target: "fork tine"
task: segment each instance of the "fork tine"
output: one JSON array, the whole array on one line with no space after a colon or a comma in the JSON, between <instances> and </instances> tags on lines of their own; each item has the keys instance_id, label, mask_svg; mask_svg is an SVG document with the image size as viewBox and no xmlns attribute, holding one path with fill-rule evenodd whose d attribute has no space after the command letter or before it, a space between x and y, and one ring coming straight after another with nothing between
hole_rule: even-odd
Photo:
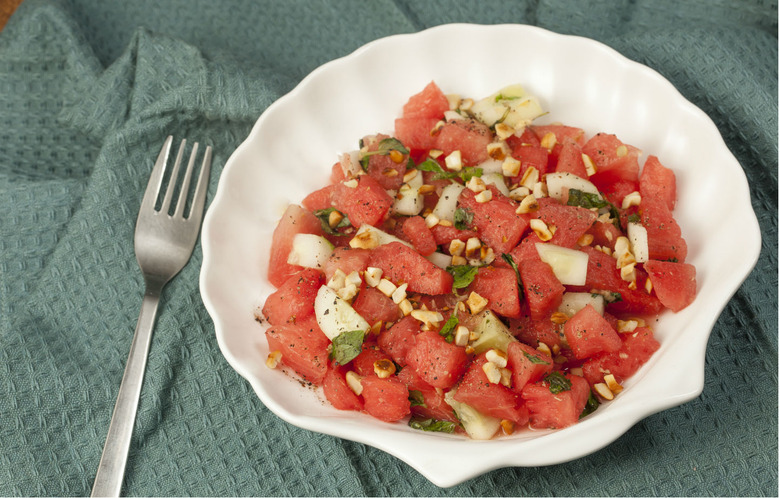
<instances>
[{"instance_id":1,"label":"fork tine","mask_svg":"<svg viewBox=\"0 0 780 498\"><path fill-rule=\"evenodd\" d=\"M140 212L144 212L149 210L153 210L157 198L159 194L171 147L173 138L172 136L168 136L163 145L156 161L149 179L145 193L142 200Z\"/></svg>"},{"instance_id":2,"label":"fork tine","mask_svg":"<svg viewBox=\"0 0 780 498\"><path fill-rule=\"evenodd\" d=\"M194 166L199 144L197 142L193 144L191 153L187 167L185 171L185 175L181 185L180 192L175 212L173 216L176 217L181 217L184 211Z\"/></svg>"},{"instance_id":3,"label":"fork tine","mask_svg":"<svg viewBox=\"0 0 780 498\"><path fill-rule=\"evenodd\" d=\"M203 214L210 171L212 152L211 146L207 146L205 151L200 173L196 187L190 212L188 219L193 220L199 224Z\"/></svg>"},{"instance_id":4,"label":"fork tine","mask_svg":"<svg viewBox=\"0 0 780 498\"><path fill-rule=\"evenodd\" d=\"M162 204L160 208L160 212L166 214L169 210L176 184L184 149L186 145L186 139L183 139L180 144L172 171L168 181L168 185Z\"/></svg>"}]
</instances>

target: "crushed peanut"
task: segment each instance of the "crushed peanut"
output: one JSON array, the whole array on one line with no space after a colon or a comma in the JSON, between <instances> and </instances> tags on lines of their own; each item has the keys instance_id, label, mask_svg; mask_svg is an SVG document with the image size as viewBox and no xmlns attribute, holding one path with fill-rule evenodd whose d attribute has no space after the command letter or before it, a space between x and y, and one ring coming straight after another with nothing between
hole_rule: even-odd
<instances>
[{"instance_id":1,"label":"crushed peanut","mask_svg":"<svg viewBox=\"0 0 780 498\"><path fill-rule=\"evenodd\" d=\"M396 373L396 369L395 364L389 359L384 358L378 360L374 362L373 367L374 371L378 377L384 379L389 377Z\"/></svg>"},{"instance_id":2,"label":"crushed peanut","mask_svg":"<svg viewBox=\"0 0 780 498\"><path fill-rule=\"evenodd\" d=\"M403 283L395 289L395 291L391 294L391 298L395 304L399 304L406 299L407 295L406 290L408 286L408 283Z\"/></svg>"},{"instance_id":3,"label":"crushed peanut","mask_svg":"<svg viewBox=\"0 0 780 498\"><path fill-rule=\"evenodd\" d=\"M416 177L418 173L418 169L409 169L404 175L403 179L403 183L408 183Z\"/></svg>"},{"instance_id":4,"label":"crushed peanut","mask_svg":"<svg viewBox=\"0 0 780 498\"><path fill-rule=\"evenodd\" d=\"M491 349L486 352L486 359L490 362L494 363L497 367L505 368L507 365L507 358L506 354L502 351L494 349Z\"/></svg>"},{"instance_id":5,"label":"crushed peanut","mask_svg":"<svg viewBox=\"0 0 780 498\"><path fill-rule=\"evenodd\" d=\"M624 197L621 205L622 209L627 209L633 206L639 206L642 200L641 195L637 190L628 194Z\"/></svg>"},{"instance_id":6,"label":"crushed peanut","mask_svg":"<svg viewBox=\"0 0 780 498\"><path fill-rule=\"evenodd\" d=\"M550 319L553 323L557 324L561 324L566 323L567 320L568 322L569 317L566 313L558 311L551 313Z\"/></svg>"},{"instance_id":7,"label":"crushed peanut","mask_svg":"<svg viewBox=\"0 0 780 498\"><path fill-rule=\"evenodd\" d=\"M520 185L524 186L530 189L533 189L535 184L539 181L539 171L533 166L529 166L525 171L522 176L520 181Z\"/></svg>"},{"instance_id":8,"label":"crushed peanut","mask_svg":"<svg viewBox=\"0 0 780 498\"><path fill-rule=\"evenodd\" d=\"M587 154L583 153L582 155L582 159L588 176L591 176L597 172L596 167L591 158Z\"/></svg>"},{"instance_id":9,"label":"crushed peanut","mask_svg":"<svg viewBox=\"0 0 780 498\"><path fill-rule=\"evenodd\" d=\"M476 193L482 192L486 189L486 185L482 179L476 176L472 176L465 185L470 190Z\"/></svg>"},{"instance_id":10,"label":"crushed peanut","mask_svg":"<svg viewBox=\"0 0 780 498\"><path fill-rule=\"evenodd\" d=\"M468 259L474 257L475 253L480 250L482 245L480 240L476 237L471 237L466 241L465 246L465 255Z\"/></svg>"},{"instance_id":11,"label":"crushed peanut","mask_svg":"<svg viewBox=\"0 0 780 498\"><path fill-rule=\"evenodd\" d=\"M454 337L454 344L462 347L468 345L470 338L471 333L467 327L463 325L459 325L456 329Z\"/></svg>"},{"instance_id":12,"label":"crushed peanut","mask_svg":"<svg viewBox=\"0 0 780 498\"><path fill-rule=\"evenodd\" d=\"M425 195L436 191L436 187L433 185L428 184L424 184L418 189L418 193L422 195Z\"/></svg>"},{"instance_id":13,"label":"crushed peanut","mask_svg":"<svg viewBox=\"0 0 780 498\"><path fill-rule=\"evenodd\" d=\"M428 329L435 327L439 323L444 320L442 314L436 311L426 310L420 309L416 309L411 312L411 316L419 321L423 323L424 327Z\"/></svg>"},{"instance_id":14,"label":"crushed peanut","mask_svg":"<svg viewBox=\"0 0 780 498\"><path fill-rule=\"evenodd\" d=\"M496 135L499 139L504 140L508 139L510 137L515 134L516 130L512 127L504 123L497 123L494 128Z\"/></svg>"},{"instance_id":15,"label":"crushed peanut","mask_svg":"<svg viewBox=\"0 0 780 498\"><path fill-rule=\"evenodd\" d=\"M403 153L398 150L394 149L391 149L389 153L389 157L394 163L399 164L403 161L405 157Z\"/></svg>"},{"instance_id":16,"label":"crushed peanut","mask_svg":"<svg viewBox=\"0 0 780 498\"><path fill-rule=\"evenodd\" d=\"M489 301L475 292L472 291L466 301L466 303L470 310L471 314L477 314L485 309Z\"/></svg>"},{"instance_id":17,"label":"crushed peanut","mask_svg":"<svg viewBox=\"0 0 780 498\"><path fill-rule=\"evenodd\" d=\"M362 377L353 371L348 371L346 374L346 382L348 386L352 392L359 396L362 392L363 388L361 383Z\"/></svg>"},{"instance_id":18,"label":"crushed peanut","mask_svg":"<svg viewBox=\"0 0 780 498\"><path fill-rule=\"evenodd\" d=\"M619 393L623 390L623 386L619 384L613 374L605 374L604 379L605 383L610 390L615 394Z\"/></svg>"},{"instance_id":19,"label":"crushed peanut","mask_svg":"<svg viewBox=\"0 0 780 498\"><path fill-rule=\"evenodd\" d=\"M426 227L431 228L438 224L441 220L435 214L431 213L426 216L425 219Z\"/></svg>"},{"instance_id":20,"label":"crushed peanut","mask_svg":"<svg viewBox=\"0 0 780 498\"><path fill-rule=\"evenodd\" d=\"M462 255L466 247L466 243L459 239L453 239L450 243L449 247L449 251L450 255L454 256L458 256Z\"/></svg>"},{"instance_id":21,"label":"crushed peanut","mask_svg":"<svg viewBox=\"0 0 780 498\"><path fill-rule=\"evenodd\" d=\"M541 241L548 241L552 238L553 234L551 230L548 226L543 220L539 219L531 219L530 222L530 226L531 228Z\"/></svg>"},{"instance_id":22,"label":"crushed peanut","mask_svg":"<svg viewBox=\"0 0 780 498\"><path fill-rule=\"evenodd\" d=\"M386 296L391 297L398 287L390 281L384 278L382 278L376 288Z\"/></svg>"},{"instance_id":23,"label":"crushed peanut","mask_svg":"<svg viewBox=\"0 0 780 498\"><path fill-rule=\"evenodd\" d=\"M351 239L349 243L350 247L355 248L371 249L375 248L379 246L379 241L378 236L376 232L372 230L367 230L357 234Z\"/></svg>"},{"instance_id":24,"label":"crushed peanut","mask_svg":"<svg viewBox=\"0 0 780 498\"><path fill-rule=\"evenodd\" d=\"M636 320L623 320L617 319L617 331L620 333L631 333L635 331L639 324Z\"/></svg>"},{"instance_id":25,"label":"crushed peanut","mask_svg":"<svg viewBox=\"0 0 780 498\"><path fill-rule=\"evenodd\" d=\"M593 385L594 391L600 396L606 400L610 400L614 399L614 394L605 383L597 383Z\"/></svg>"},{"instance_id":26,"label":"crushed peanut","mask_svg":"<svg viewBox=\"0 0 780 498\"><path fill-rule=\"evenodd\" d=\"M502 419L500 423L501 428L505 435L512 435L515 429L515 424L514 422L507 419Z\"/></svg>"},{"instance_id":27,"label":"crushed peanut","mask_svg":"<svg viewBox=\"0 0 780 498\"><path fill-rule=\"evenodd\" d=\"M456 150L451 153L445 157L445 166L450 170L455 171L459 171L462 169L463 165L461 152L460 150Z\"/></svg>"},{"instance_id":28,"label":"crushed peanut","mask_svg":"<svg viewBox=\"0 0 780 498\"><path fill-rule=\"evenodd\" d=\"M589 246L593 241L595 237L591 234L585 233L577 240L577 244L581 247Z\"/></svg>"},{"instance_id":29,"label":"crushed peanut","mask_svg":"<svg viewBox=\"0 0 780 498\"><path fill-rule=\"evenodd\" d=\"M492 362L488 361L482 365L482 369L486 376L489 382L493 384L499 384L501 380L501 373L498 366Z\"/></svg>"},{"instance_id":30,"label":"crushed peanut","mask_svg":"<svg viewBox=\"0 0 780 498\"><path fill-rule=\"evenodd\" d=\"M281 361L282 355L280 351L276 350L269 353L265 362L267 367L273 369L277 368Z\"/></svg>"},{"instance_id":31,"label":"crushed peanut","mask_svg":"<svg viewBox=\"0 0 780 498\"><path fill-rule=\"evenodd\" d=\"M553 132L549 132L544 135L540 141L540 145L545 148L551 151L557 143L557 137Z\"/></svg>"},{"instance_id":32,"label":"crushed peanut","mask_svg":"<svg viewBox=\"0 0 780 498\"><path fill-rule=\"evenodd\" d=\"M475 200L479 203L484 203L489 202L492 198L492 191L487 189L482 191L475 196Z\"/></svg>"},{"instance_id":33,"label":"crushed peanut","mask_svg":"<svg viewBox=\"0 0 780 498\"><path fill-rule=\"evenodd\" d=\"M509 156L510 152L509 148L505 142L492 142L487 145L487 150L488 156L495 160L499 160L502 161Z\"/></svg>"},{"instance_id":34,"label":"crushed peanut","mask_svg":"<svg viewBox=\"0 0 780 498\"><path fill-rule=\"evenodd\" d=\"M406 316L410 315L413 310L414 309L412 303L407 299L405 299L399 303L399 308L402 312L404 316Z\"/></svg>"},{"instance_id":35,"label":"crushed peanut","mask_svg":"<svg viewBox=\"0 0 780 498\"><path fill-rule=\"evenodd\" d=\"M536 198L533 194L529 194L524 197L521 201L516 210L516 214L526 214L534 212L539 209L539 205Z\"/></svg>"},{"instance_id":36,"label":"crushed peanut","mask_svg":"<svg viewBox=\"0 0 780 498\"><path fill-rule=\"evenodd\" d=\"M367 267L363 275L365 281L368 286L372 287L376 287L380 283L383 272L381 268L373 267Z\"/></svg>"},{"instance_id":37,"label":"crushed peanut","mask_svg":"<svg viewBox=\"0 0 780 498\"><path fill-rule=\"evenodd\" d=\"M521 169L522 163L518 160L511 156L507 156L502 163L502 172L504 176L511 177L516 177L519 173Z\"/></svg>"}]
</instances>

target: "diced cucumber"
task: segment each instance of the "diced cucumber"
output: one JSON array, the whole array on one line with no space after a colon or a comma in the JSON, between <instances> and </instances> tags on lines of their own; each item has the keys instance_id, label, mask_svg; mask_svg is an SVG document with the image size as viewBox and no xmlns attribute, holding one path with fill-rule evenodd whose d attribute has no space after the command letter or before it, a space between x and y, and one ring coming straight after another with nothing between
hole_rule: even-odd
<instances>
[{"instance_id":1,"label":"diced cucumber","mask_svg":"<svg viewBox=\"0 0 780 498\"><path fill-rule=\"evenodd\" d=\"M534 119L544 114L544 111L536 98L528 96L526 97L503 101L510 111L504 119L503 123L516 129L530 125Z\"/></svg>"},{"instance_id":2,"label":"diced cucumber","mask_svg":"<svg viewBox=\"0 0 780 498\"><path fill-rule=\"evenodd\" d=\"M637 223L629 222L627 228L627 235L630 245L632 254L638 263L642 263L647 262L649 258L648 239L647 231L645 227Z\"/></svg>"},{"instance_id":3,"label":"diced cucumber","mask_svg":"<svg viewBox=\"0 0 780 498\"><path fill-rule=\"evenodd\" d=\"M493 184L503 195L508 196L509 194L509 190L505 182L503 174L499 173L492 173L488 174L483 174L481 178L486 185Z\"/></svg>"},{"instance_id":4,"label":"diced cucumber","mask_svg":"<svg viewBox=\"0 0 780 498\"><path fill-rule=\"evenodd\" d=\"M473 331L480 336L470 345L474 348L476 355L491 349L497 349L506 352L509 343L517 341L500 319L491 310L486 310L481 313L483 316Z\"/></svg>"},{"instance_id":5,"label":"diced cucumber","mask_svg":"<svg viewBox=\"0 0 780 498\"><path fill-rule=\"evenodd\" d=\"M292 247L287 260L288 264L301 266L309 268L316 268L321 269L332 253L334 249L333 244L323 237L313 234L309 234L299 233L294 236L292 243Z\"/></svg>"},{"instance_id":6,"label":"diced cucumber","mask_svg":"<svg viewBox=\"0 0 780 498\"><path fill-rule=\"evenodd\" d=\"M477 440L489 440L497 433L500 427L500 419L484 414L467 404L456 401L454 397L456 391L454 389L445 393L445 402L452 407L456 415L466 431L471 438Z\"/></svg>"},{"instance_id":7,"label":"diced cucumber","mask_svg":"<svg viewBox=\"0 0 780 498\"><path fill-rule=\"evenodd\" d=\"M561 305L558 307L558 311L562 312L571 317L588 304L592 305L594 309L602 315L604 314L605 306L605 300L603 296L599 294L595 294L584 292L567 292L563 294Z\"/></svg>"},{"instance_id":8,"label":"diced cucumber","mask_svg":"<svg viewBox=\"0 0 780 498\"><path fill-rule=\"evenodd\" d=\"M571 173L565 172L554 172L545 174L547 186L549 196L559 201L563 201L564 195L567 195L568 190L573 189L579 190L583 192L600 195L598 189L594 184L587 180Z\"/></svg>"},{"instance_id":9,"label":"diced cucumber","mask_svg":"<svg viewBox=\"0 0 780 498\"><path fill-rule=\"evenodd\" d=\"M478 120L491 127L500 122L517 129L529 125L535 119L545 113L537 99L527 94L521 85L510 85L491 95L479 100L473 104L470 110Z\"/></svg>"},{"instance_id":10,"label":"diced cucumber","mask_svg":"<svg viewBox=\"0 0 780 498\"><path fill-rule=\"evenodd\" d=\"M314 304L315 317L320 328L327 337L332 340L343 332L358 330L366 331L370 328L369 324L349 303L338 296L335 291L326 286L323 286L319 288Z\"/></svg>"},{"instance_id":11,"label":"diced cucumber","mask_svg":"<svg viewBox=\"0 0 780 498\"><path fill-rule=\"evenodd\" d=\"M419 214L423 210L424 196L419 192L423 184L423 174L417 174L407 183L401 186L396 197L392 208L394 213L402 215L411 216Z\"/></svg>"},{"instance_id":12,"label":"diced cucumber","mask_svg":"<svg viewBox=\"0 0 780 498\"><path fill-rule=\"evenodd\" d=\"M540 258L552 268L553 272L560 282L565 285L585 285L588 266L588 253L546 243L536 243L536 248Z\"/></svg>"},{"instance_id":13,"label":"diced cucumber","mask_svg":"<svg viewBox=\"0 0 780 498\"><path fill-rule=\"evenodd\" d=\"M457 207L458 198L465 187L461 184L457 183L451 183L443 188L437 203L432 212L437 217L441 220L454 221L454 214Z\"/></svg>"},{"instance_id":14,"label":"diced cucumber","mask_svg":"<svg viewBox=\"0 0 780 498\"><path fill-rule=\"evenodd\" d=\"M436 251L425 257L435 265L440 268L445 269L452 264L452 256Z\"/></svg>"}]
</instances>

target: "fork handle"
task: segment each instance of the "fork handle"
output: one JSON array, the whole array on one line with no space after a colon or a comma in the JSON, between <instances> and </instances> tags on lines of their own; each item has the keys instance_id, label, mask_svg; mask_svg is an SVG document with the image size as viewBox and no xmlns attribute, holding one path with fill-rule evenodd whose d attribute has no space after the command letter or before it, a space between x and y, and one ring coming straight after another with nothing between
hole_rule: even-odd
<instances>
[{"instance_id":1,"label":"fork handle","mask_svg":"<svg viewBox=\"0 0 780 498\"><path fill-rule=\"evenodd\" d=\"M117 398L91 494L92 497L105 496L119 496L122 484L145 371L155 318L159 301L160 289L151 289L147 285L124 373Z\"/></svg>"}]
</instances>

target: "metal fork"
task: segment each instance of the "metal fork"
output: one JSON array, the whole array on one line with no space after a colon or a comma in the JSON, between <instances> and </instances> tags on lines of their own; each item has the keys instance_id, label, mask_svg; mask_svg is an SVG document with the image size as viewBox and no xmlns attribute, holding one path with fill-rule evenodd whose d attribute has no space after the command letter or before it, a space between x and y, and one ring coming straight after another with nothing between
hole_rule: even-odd
<instances>
[{"instance_id":1,"label":"metal fork","mask_svg":"<svg viewBox=\"0 0 780 498\"><path fill-rule=\"evenodd\" d=\"M144 278L145 290L139 317L92 491L92 496L119 496L126 465L160 294L165 284L181 270L190 258L198 236L203 214L211 162L211 146L206 148L189 215L185 216L184 212L198 148L197 142L193 146L173 215L169 214L186 140L182 140L160 208L156 207L163 181L173 138L169 136L165 141L153 169L140 208L136 224L134 241L136 257Z\"/></svg>"}]
</instances>

